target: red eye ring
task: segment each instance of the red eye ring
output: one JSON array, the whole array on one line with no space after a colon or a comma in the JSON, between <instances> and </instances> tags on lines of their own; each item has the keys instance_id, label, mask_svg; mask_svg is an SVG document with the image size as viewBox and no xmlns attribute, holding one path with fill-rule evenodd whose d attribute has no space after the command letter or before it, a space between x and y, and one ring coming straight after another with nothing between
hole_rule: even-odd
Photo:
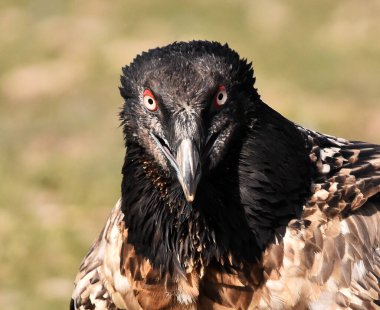
<instances>
[{"instance_id":1,"label":"red eye ring","mask_svg":"<svg viewBox=\"0 0 380 310\"><path fill-rule=\"evenodd\" d=\"M158 107L157 101L156 100L152 92L148 89L145 89L143 93L143 101L144 105L149 111L153 112L157 111Z\"/></svg>"},{"instance_id":2,"label":"red eye ring","mask_svg":"<svg viewBox=\"0 0 380 310\"><path fill-rule=\"evenodd\" d=\"M214 105L216 108L220 108L221 107L226 103L227 99L227 94L225 86L221 85L222 86L219 86L218 90L215 95L214 100Z\"/></svg>"}]
</instances>

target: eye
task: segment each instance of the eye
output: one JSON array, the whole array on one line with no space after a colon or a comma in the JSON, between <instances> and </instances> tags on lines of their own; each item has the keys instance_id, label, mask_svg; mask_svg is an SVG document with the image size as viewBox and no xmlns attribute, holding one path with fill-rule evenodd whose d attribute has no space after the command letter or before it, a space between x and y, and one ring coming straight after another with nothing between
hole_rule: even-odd
<instances>
[{"instance_id":1,"label":"eye","mask_svg":"<svg viewBox=\"0 0 380 310\"><path fill-rule=\"evenodd\" d=\"M144 105L148 110L153 112L157 110L158 109L158 105L156 100L154 97L153 93L148 89L145 89L143 93L143 101Z\"/></svg>"},{"instance_id":2,"label":"eye","mask_svg":"<svg viewBox=\"0 0 380 310\"><path fill-rule=\"evenodd\" d=\"M214 106L218 108L219 108L225 104L227 100L227 93L225 87L226 86L220 86L214 98Z\"/></svg>"}]
</instances>

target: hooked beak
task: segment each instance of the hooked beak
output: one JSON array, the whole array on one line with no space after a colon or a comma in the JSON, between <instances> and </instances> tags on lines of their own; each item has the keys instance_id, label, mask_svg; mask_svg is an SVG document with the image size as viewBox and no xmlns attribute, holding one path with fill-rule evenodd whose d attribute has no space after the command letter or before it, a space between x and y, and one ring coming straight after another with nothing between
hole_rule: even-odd
<instances>
[{"instance_id":1,"label":"hooked beak","mask_svg":"<svg viewBox=\"0 0 380 310\"><path fill-rule=\"evenodd\" d=\"M190 203L194 202L196 190L201 176L201 164L199 152L197 147L191 139L183 139L180 143L177 150L175 159L166 141L156 136L155 134L151 133L152 137L177 173L177 177L180 183L187 201Z\"/></svg>"},{"instance_id":2,"label":"hooked beak","mask_svg":"<svg viewBox=\"0 0 380 310\"><path fill-rule=\"evenodd\" d=\"M194 201L196 190L200 179L201 173L200 159L199 152L193 142L189 139L184 139L180 144L177 151L176 161L179 169L178 178L184 192L186 199L190 203Z\"/></svg>"}]
</instances>

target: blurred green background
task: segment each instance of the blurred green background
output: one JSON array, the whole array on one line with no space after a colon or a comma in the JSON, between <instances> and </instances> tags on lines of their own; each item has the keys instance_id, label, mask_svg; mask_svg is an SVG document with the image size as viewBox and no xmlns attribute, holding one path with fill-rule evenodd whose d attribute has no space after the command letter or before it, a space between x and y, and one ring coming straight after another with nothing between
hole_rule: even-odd
<instances>
[{"instance_id":1,"label":"blurred green background","mask_svg":"<svg viewBox=\"0 0 380 310\"><path fill-rule=\"evenodd\" d=\"M316 130L352 139L367 140L380 143L380 43L380 1L294 1L290 2L269 0L187 1L111 1L45 0L22 1L2 0L0 4L0 279L0 309L67 309L75 275L82 258L104 224L108 212L118 199L124 150L117 114L122 103L118 91L120 68L131 61L136 54L151 47L161 46L176 40L206 39L227 42L243 56L253 61L260 93L266 102L292 120Z\"/></svg>"}]
</instances>

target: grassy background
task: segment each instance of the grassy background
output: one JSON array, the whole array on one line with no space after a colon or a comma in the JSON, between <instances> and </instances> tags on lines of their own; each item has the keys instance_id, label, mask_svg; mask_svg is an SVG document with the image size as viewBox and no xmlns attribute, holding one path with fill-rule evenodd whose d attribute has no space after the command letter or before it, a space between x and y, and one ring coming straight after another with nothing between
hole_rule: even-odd
<instances>
[{"instance_id":1,"label":"grassy background","mask_svg":"<svg viewBox=\"0 0 380 310\"><path fill-rule=\"evenodd\" d=\"M289 3L271 0L183 1L141 1L16 0L2 0L0 4L0 242L0 309L67 309L75 274L82 258L104 223L108 212L119 197L120 172L123 156L122 137L117 115L122 102L117 89L121 67L143 50L178 40L205 39L227 42L243 56L253 61L259 90L264 100L292 120L317 130L353 139L368 140L380 143L380 48L378 36L380 32L380 1L338 1L293 1Z\"/></svg>"}]
</instances>

